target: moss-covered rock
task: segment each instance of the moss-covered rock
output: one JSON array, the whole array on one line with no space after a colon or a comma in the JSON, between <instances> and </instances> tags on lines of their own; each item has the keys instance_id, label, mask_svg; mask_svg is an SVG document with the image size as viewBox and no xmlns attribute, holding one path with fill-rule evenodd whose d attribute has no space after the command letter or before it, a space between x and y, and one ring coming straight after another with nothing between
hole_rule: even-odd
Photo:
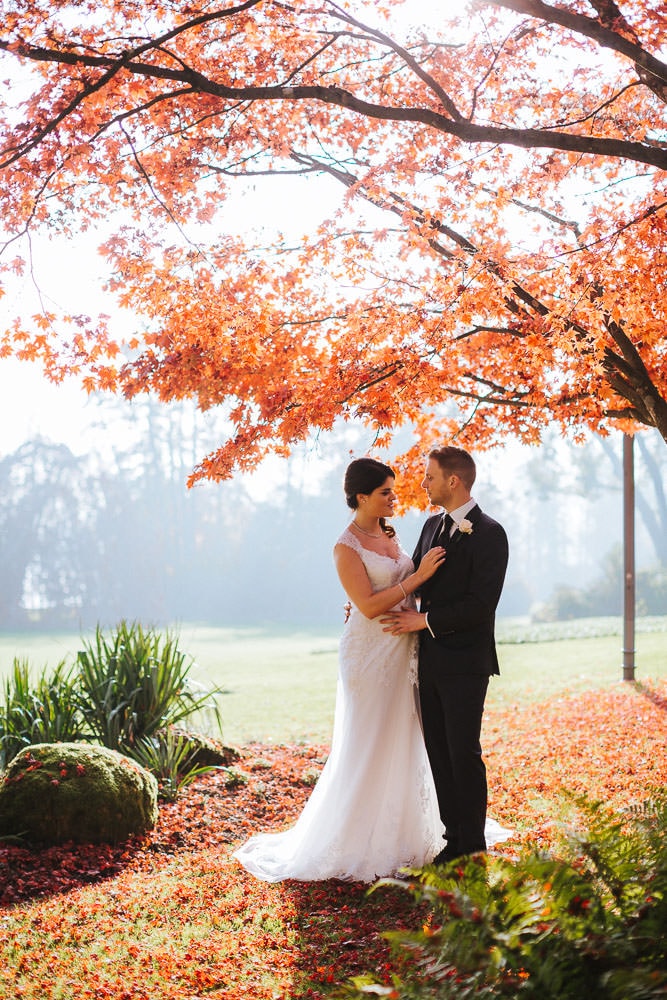
<instances>
[{"instance_id":1,"label":"moss-covered rock","mask_svg":"<svg viewBox=\"0 0 667 1000\"><path fill-rule=\"evenodd\" d=\"M223 743L217 739L179 727L170 727L173 735L187 742L190 753L189 765L199 767L212 767L229 766L239 760L243 755L239 749Z\"/></svg>"},{"instance_id":2,"label":"moss-covered rock","mask_svg":"<svg viewBox=\"0 0 667 1000\"><path fill-rule=\"evenodd\" d=\"M0 836L20 836L30 843L57 844L72 841L79 843L115 843L153 828L157 820L157 782L151 774L134 761L111 749L80 743L34 744L20 752L12 761L0 781Z\"/></svg>"}]
</instances>

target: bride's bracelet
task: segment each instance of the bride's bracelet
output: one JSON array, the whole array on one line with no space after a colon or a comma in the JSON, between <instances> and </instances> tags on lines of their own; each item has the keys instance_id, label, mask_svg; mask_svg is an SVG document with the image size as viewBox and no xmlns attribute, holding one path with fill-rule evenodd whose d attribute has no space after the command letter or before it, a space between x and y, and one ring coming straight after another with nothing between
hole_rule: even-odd
<instances>
[{"instance_id":1,"label":"bride's bracelet","mask_svg":"<svg viewBox=\"0 0 667 1000\"><path fill-rule=\"evenodd\" d=\"M402 583L398 580L398 585L401 590L403 597L407 599L407 594L404 588Z\"/></svg>"}]
</instances>

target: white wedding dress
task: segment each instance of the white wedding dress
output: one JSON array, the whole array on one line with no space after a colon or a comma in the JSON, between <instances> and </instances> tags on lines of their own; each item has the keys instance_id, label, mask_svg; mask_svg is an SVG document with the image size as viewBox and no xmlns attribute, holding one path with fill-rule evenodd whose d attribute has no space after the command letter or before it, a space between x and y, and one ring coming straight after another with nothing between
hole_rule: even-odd
<instances>
[{"instance_id":1,"label":"white wedding dress","mask_svg":"<svg viewBox=\"0 0 667 1000\"><path fill-rule=\"evenodd\" d=\"M417 643L415 633L396 637L384 632L378 618L369 621L353 606L339 646L339 670L331 750L321 775L295 825L282 832L256 834L233 854L251 874L269 883L289 879L312 881L333 878L366 882L396 873L401 867L427 865L444 846L443 830L419 721L417 690ZM390 587L413 571L411 559L402 549L397 560L364 548L348 527L337 541L359 553L375 592ZM495 831L487 830L495 842L510 835L495 824Z\"/></svg>"}]
</instances>

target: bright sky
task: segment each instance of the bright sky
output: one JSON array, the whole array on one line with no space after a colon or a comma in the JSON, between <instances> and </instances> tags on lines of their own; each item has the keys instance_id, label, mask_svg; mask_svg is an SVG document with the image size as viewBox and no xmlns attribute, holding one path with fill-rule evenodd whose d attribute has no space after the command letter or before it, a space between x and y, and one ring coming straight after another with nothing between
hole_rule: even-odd
<instances>
[{"instance_id":1,"label":"bright sky","mask_svg":"<svg viewBox=\"0 0 667 1000\"><path fill-rule=\"evenodd\" d=\"M14 359L3 359L0 363L0 459L16 450L24 440L38 436L43 436L55 441L71 442L75 451L84 444L87 396L72 383L60 386L48 384L37 365L19 362Z\"/></svg>"}]
</instances>

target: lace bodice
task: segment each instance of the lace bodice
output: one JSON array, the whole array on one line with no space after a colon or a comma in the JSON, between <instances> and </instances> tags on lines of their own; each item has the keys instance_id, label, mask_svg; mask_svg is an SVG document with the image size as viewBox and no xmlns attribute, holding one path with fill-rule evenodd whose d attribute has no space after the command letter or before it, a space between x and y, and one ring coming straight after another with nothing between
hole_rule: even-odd
<instances>
[{"instance_id":1,"label":"lace bodice","mask_svg":"<svg viewBox=\"0 0 667 1000\"><path fill-rule=\"evenodd\" d=\"M380 621L382 615L370 620L353 604L352 609L341 640L341 669L350 668L345 674L346 683L352 687L367 682L370 671L377 671L376 683L393 683L397 680L391 665L399 662L404 675L407 662L407 679L410 684L417 684L417 641L415 633L396 638L384 632ZM348 527L336 541L353 549L362 560L374 592L380 591L393 586L413 571L413 564L409 555L398 544L398 554L396 558L378 553L365 547ZM414 598L410 594L407 599L401 598L395 606L417 606Z\"/></svg>"},{"instance_id":2,"label":"lace bodice","mask_svg":"<svg viewBox=\"0 0 667 1000\"><path fill-rule=\"evenodd\" d=\"M383 555L365 547L348 526L338 539L336 544L342 544L354 550L360 557L367 571L374 593L394 585L413 572L414 567L410 556L398 545L399 555L395 558ZM410 595L408 599L410 606L415 606L414 598ZM402 599L397 605L406 605L406 600Z\"/></svg>"}]
</instances>

